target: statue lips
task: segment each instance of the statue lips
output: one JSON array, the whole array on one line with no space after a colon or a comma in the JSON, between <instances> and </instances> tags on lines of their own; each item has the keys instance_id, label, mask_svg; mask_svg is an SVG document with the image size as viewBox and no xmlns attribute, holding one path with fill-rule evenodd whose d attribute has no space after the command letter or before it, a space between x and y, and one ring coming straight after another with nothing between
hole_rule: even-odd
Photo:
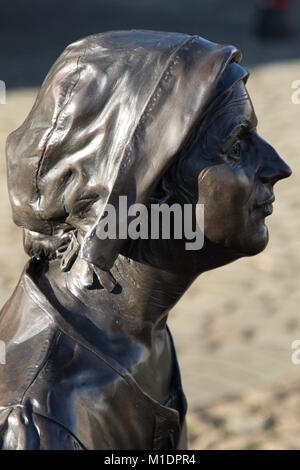
<instances>
[{"instance_id":1,"label":"statue lips","mask_svg":"<svg viewBox=\"0 0 300 470\"><path fill-rule=\"evenodd\" d=\"M273 212L273 205L272 205L275 200L275 196L273 195L268 199L263 202L255 204L254 210L259 211L266 217L267 216L271 215Z\"/></svg>"}]
</instances>

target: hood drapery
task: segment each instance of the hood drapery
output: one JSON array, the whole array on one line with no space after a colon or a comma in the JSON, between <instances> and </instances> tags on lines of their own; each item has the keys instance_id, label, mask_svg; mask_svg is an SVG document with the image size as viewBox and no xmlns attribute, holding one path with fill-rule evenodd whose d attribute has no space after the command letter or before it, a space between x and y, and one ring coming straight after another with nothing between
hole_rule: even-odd
<instances>
[{"instance_id":1,"label":"hood drapery","mask_svg":"<svg viewBox=\"0 0 300 470\"><path fill-rule=\"evenodd\" d=\"M127 195L129 204L147 202L156 185L175 157L191 130L202 118L215 99L239 81L246 78L247 73L238 63L241 57L239 51L231 46L220 46L199 37L176 33L165 33L149 31L120 31L91 36L68 46L49 71L33 107L24 123L7 138L8 185L14 220L16 224L32 231L51 236L71 226L77 229L83 237L79 256L107 271L112 265L126 240L100 240L97 236L97 229L107 203L117 206L119 195Z\"/></svg>"}]
</instances>

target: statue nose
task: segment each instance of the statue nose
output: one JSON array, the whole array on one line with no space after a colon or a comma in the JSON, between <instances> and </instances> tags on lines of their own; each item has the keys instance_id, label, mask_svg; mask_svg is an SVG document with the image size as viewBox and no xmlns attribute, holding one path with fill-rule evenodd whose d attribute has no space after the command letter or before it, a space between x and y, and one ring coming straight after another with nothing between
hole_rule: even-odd
<instances>
[{"instance_id":1,"label":"statue nose","mask_svg":"<svg viewBox=\"0 0 300 470\"><path fill-rule=\"evenodd\" d=\"M259 172L259 176L262 182L275 184L276 182L280 180L288 177L292 174L292 170L278 154L274 148L262 139L261 140L263 144L262 159L262 164Z\"/></svg>"}]
</instances>

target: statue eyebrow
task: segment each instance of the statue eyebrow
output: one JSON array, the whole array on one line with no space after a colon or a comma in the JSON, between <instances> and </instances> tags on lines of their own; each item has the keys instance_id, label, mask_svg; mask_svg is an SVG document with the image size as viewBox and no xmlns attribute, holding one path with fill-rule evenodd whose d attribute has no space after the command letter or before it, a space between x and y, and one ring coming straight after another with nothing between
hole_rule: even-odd
<instances>
[{"instance_id":1,"label":"statue eyebrow","mask_svg":"<svg viewBox=\"0 0 300 470\"><path fill-rule=\"evenodd\" d=\"M222 147L222 152L226 152L235 139L240 138L246 138L250 136L255 130L257 125L257 119L254 113L254 118L253 122L248 120L249 119L245 119L238 123L233 127L232 128L226 136L223 142Z\"/></svg>"},{"instance_id":2,"label":"statue eyebrow","mask_svg":"<svg viewBox=\"0 0 300 470\"><path fill-rule=\"evenodd\" d=\"M255 131L257 126L257 119L255 113L254 115L254 119L252 120L245 119L240 122L235 126L232 128L226 139L226 141L232 139L230 138L243 137L247 137Z\"/></svg>"}]
</instances>

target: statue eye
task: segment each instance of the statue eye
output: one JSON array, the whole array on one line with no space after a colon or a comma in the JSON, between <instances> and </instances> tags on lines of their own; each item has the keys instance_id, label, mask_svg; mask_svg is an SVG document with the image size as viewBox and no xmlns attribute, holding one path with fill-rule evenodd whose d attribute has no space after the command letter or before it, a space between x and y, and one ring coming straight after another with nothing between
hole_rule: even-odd
<instances>
[{"instance_id":1,"label":"statue eye","mask_svg":"<svg viewBox=\"0 0 300 470\"><path fill-rule=\"evenodd\" d=\"M241 144L240 140L236 140L233 144L232 148L231 149L228 154L229 158L231 158L236 161L239 161L241 156Z\"/></svg>"}]
</instances>

